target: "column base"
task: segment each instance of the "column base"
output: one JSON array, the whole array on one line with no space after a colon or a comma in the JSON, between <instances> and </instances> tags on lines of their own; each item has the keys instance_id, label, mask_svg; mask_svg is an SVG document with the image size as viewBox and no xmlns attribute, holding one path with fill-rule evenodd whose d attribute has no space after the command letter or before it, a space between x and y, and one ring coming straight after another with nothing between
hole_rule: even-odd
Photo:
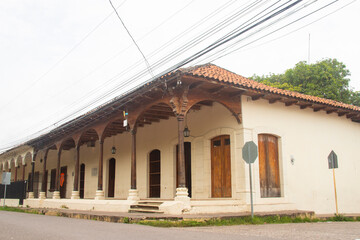
<instances>
[{"instance_id":1,"label":"column base","mask_svg":"<svg viewBox=\"0 0 360 240\"><path fill-rule=\"evenodd\" d=\"M72 199L80 199L79 191L72 191L71 198Z\"/></svg>"},{"instance_id":2,"label":"column base","mask_svg":"<svg viewBox=\"0 0 360 240\"><path fill-rule=\"evenodd\" d=\"M60 199L60 191L54 191L53 194L53 199Z\"/></svg>"},{"instance_id":3,"label":"column base","mask_svg":"<svg viewBox=\"0 0 360 240\"><path fill-rule=\"evenodd\" d=\"M46 199L46 193L44 192L40 192L39 195L39 199Z\"/></svg>"},{"instance_id":4,"label":"column base","mask_svg":"<svg viewBox=\"0 0 360 240\"><path fill-rule=\"evenodd\" d=\"M188 194L188 190L185 186L185 188L176 188L176 192L175 201L182 201L186 202L190 201L190 199Z\"/></svg>"},{"instance_id":5,"label":"column base","mask_svg":"<svg viewBox=\"0 0 360 240\"><path fill-rule=\"evenodd\" d=\"M181 212L184 213L186 213L190 211L191 209L190 198L188 194L188 190L185 186L185 188L177 188L176 191L176 195L174 199L176 203L177 202L181 203L182 207L180 208L182 208Z\"/></svg>"},{"instance_id":6,"label":"column base","mask_svg":"<svg viewBox=\"0 0 360 240\"><path fill-rule=\"evenodd\" d=\"M104 200L105 198L105 194L103 190L98 190L96 191L95 200Z\"/></svg>"},{"instance_id":7,"label":"column base","mask_svg":"<svg viewBox=\"0 0 360 240\"><path fill-rule=\"evenodd\" d=\"M34 192L29 192L28 195L29 200L30 199L34 199Z\"/></svg>"},{"instance_id":8,"label":"column base","mask_svg":"<svg viewBox=\"0 0 360 240\"><path fill-rule=\"evenodd\" d=\"M138 201L140 200L138 190L136 189L131 189L130 188L129 193L127 200L132 201Z\"/></svg>"}]
</instances>

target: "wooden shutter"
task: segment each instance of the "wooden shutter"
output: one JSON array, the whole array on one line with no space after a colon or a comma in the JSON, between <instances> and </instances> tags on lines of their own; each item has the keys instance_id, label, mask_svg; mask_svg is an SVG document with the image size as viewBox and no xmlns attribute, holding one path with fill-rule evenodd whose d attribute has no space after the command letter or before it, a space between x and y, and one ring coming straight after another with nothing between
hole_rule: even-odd
<instances>
[{"instance_id":1,"label":"wooden shutter","mask_svg":"<svg viewBox=\"0 0 360 240\"><path fill-rule=\"evenodd\" d=\"M260 185L261 197L265 198L266 197L281 197L280 178L279 169L278 146L278 140L276 136L265 134L259 134L258 137L259 164Z\"/></svg>"},{"instance_id":2,"label":"wooden shutter","mask_svg":"<svg viewBox=\"0 0 360 240\"><path fill-rule=\"evenodd\" d=\"M212 179L212 197L231 197L231 170L230 147L230 135L223 135L213 138L211 141L211 167L212 175L211 173Z\"/></svg>"}]
</instances>

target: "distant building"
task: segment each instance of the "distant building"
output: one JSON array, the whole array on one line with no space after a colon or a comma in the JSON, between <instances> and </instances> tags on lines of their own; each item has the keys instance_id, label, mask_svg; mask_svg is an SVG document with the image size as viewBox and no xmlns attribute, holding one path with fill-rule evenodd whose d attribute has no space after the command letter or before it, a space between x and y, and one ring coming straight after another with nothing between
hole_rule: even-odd
<instances>
[{"instance_id":1,"label":"distant building","mask_svg":"<svg viewBox=\"0 0 360 240\"><path fill-rule=\"evenodd\" d=\"M338 156L339 168L335 169L340 213L360 212L360 193L358 185L360 181L360 156L357 152L360 146L360 108L334 101L278 89L261 84L211 64L199 66L178 70L161 77L88 113L0 155L1 171L12 171L13 180L30 180L28 197L23 204L35 207L60 207L64 205L72 209L89 209L109 211L128 211L132 205L133 212L143 208L166 213L201 213L250 211L249 167L242 158L242 147L246 141L253 141L259 146L259 157L252 167L254 204L255 211L293 210L312 210L318 213L335 213L333 173L328 167L328 155L333 149Z\"/></svg>"}]
</instances>

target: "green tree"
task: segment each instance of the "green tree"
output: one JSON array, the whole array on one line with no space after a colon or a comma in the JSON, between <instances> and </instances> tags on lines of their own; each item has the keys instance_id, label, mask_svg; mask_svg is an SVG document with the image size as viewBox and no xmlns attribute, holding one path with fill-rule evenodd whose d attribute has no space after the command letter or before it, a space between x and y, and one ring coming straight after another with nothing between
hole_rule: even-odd
<instances>
[{"instance_id":1,"label":"green tree","mask_svg":"<svg viewBox=\"0 0 360 240\"><path fill-rule=\"evenodd\" d=\"M336 59L326 59L313 64L307 64L306 62L302 61L296 64L294 68L286 70L284 74L272 74L264 76L253 75L252 79L270 86L288 90L295 91L306 94L339 101L350 104L360 106L360 92L356 92L351 89L349 85L349 80L350 72L342 62L340 62Z\"/></svg>"}]
</instances>

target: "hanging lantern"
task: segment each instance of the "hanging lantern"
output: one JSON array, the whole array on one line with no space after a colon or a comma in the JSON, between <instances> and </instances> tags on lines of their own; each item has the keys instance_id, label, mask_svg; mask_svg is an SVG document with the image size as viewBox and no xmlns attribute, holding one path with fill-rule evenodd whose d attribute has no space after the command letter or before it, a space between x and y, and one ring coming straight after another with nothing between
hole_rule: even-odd
<instances>
[{"instance_id":1,"label":"hanging lantern","mask_svg":"<svg viewBox=\"0 0 360 240\"><path fill-rule=\"evenodd\" d=\"M190 135L190 131L187 125L187 116L185 116L185 127L183 132L184 136L185 137L189 137Z\"/></svg>"},{"instance_id":2,"label":"hanging lantern","mask_svg":"<svg viewBox=\"0 0 360 240\"><path fill-rule=\"evenodd\" d=\"M187 126L184 128L184 132L183 130L184 137L189 137L190 135L190 131Z\"/></svg>"},{"instance_id":3,"label":"hanging lantern","mask_svg":"<svg viewBox=\"0 0 360 240\"><path fill-rule=\"evenodd\" d=\"M87 142L87 147L91 147L91 148L95 147L95 141L93 140L91 140Z\"/></svg>"},{"instance_id":4,"label":"hanging lantern","mask_svg":"<svg viewBox=\"0 0 360 240\"><path fill-rule=\"evenodd\" d=\"M116 154L115 139L114 135L112 138L113 140L113 145L111 149L111 153L114 154Z\"/></svg>"},{"instance_id":5,"label":"hanging lantern","mask_svg":"<svg viewBox=\"0 0 360 240\"><path fill-rule=\"evenodd\" d=\"M114 145L111 150L112 155L113 154L116 154L116 149Z\"/></svg>"}]
</instances>

